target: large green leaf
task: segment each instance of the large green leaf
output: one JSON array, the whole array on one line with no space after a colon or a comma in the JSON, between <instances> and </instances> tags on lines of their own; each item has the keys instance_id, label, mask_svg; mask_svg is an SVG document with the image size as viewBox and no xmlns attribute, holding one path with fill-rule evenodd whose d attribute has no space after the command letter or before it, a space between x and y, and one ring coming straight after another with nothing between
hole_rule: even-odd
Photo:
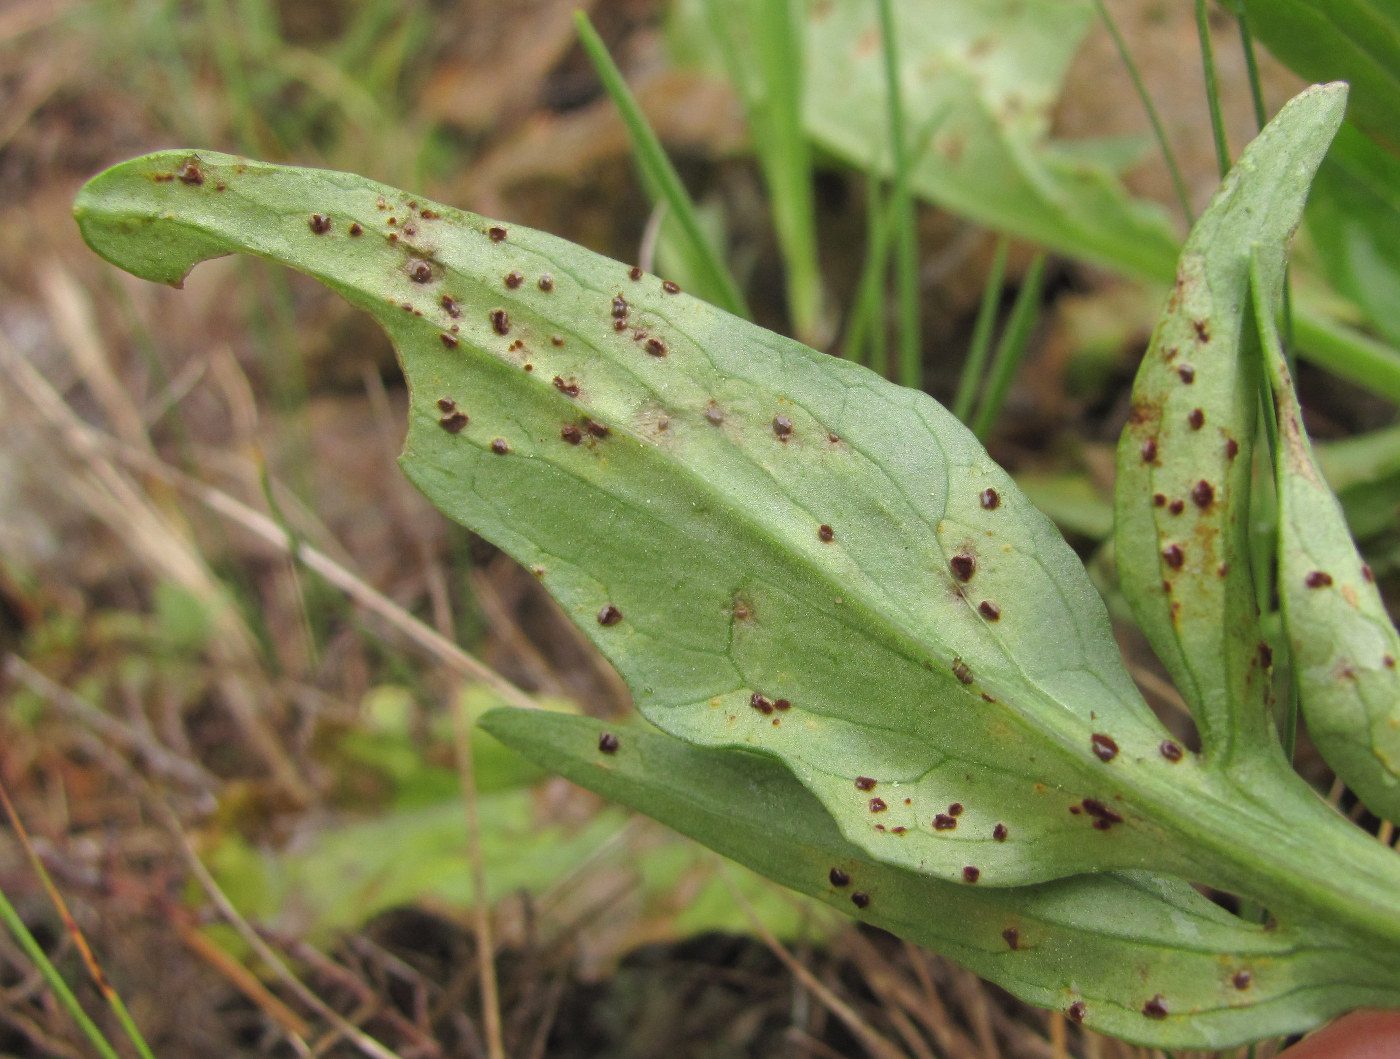
<instances>
[{"instance_id":1,"label":"large green leaf","mask_svg":"<svg viewBox=\"0 0 1400 1059\"><path fill-rule=\"evenodd\" d=\"M199 259L242 249L317 276L382 323L398 347L412 391L404 469L435 503L530 567L627 679L642 713L665 731L697 745L748 750L779 759L864 857L966 890L1011 889L1088 872L1145 868L1244 893L1270 908L1282 926L1314 920L1384 952L1400 939L1392 855L1335 816L1273 755L1244 784L1172 744L1123 671L1100 601L1071 550L965 429L932 400L727 315L643 273L543 234L500 224L348 174L286 168L205 152L168 151L120 165L89 183L76 205L85 238L105 257L143 277L176 284ZM1118 1002L1142 1009L1130 982Z\"/></svg>"},{"instance_id":2,"label":"large green leaf","mask_svg":"<svg viewBox=\"0 0 1400 1059\"><path fill-rule=\"evenodd\" d=\"M784 884L949 956L1031 1003L1058 1009L1102 1032L1166 1047L1219 1048L1250 1039L1306 1029L1356 1005L1394 1005L1400 981L1393 959L1361 955L1314 921L1280 922L1265 928L1230 915L1179 881L1132 871L1076 878L1014 890L960 886L877 861L842 836L820 804L775 762L743 751L697 749L660 733L612 728L619 744L611 754L598 751L603 724L585 719L502 709L487 715L483 724L495 737L606 798L643 807L658 820Z\"/></svg>"},{"instance_id":3,"label":"large green leaf","mask_svg":"<svg viewBox=\"0 0 1400 1059\"><path fill-rule=\"evenodd\" d=\"M1278 429L1277 483L1279 512L1279 596L1289 638L1301 705L1313 743L1339 775L1374 813L1390 821L1400 818L1400 637L1390 620L1371 573L1352 540L1341 505L1323 477L1302 424L1302 414L1274 324L1279 305L1265 279L1259 283L1256 297L1264 357L1273 389Z\"/></svg>"},{"instance_id":4,"label":"large green leaf","mask_svg":"<svg viewBox=\"0 0 1400 1059\"><path fill-rule=\"evenodd\" d=\"M1352 87L1350 117L1373 135L1400 147L1396 129L1400 120L1400 9L1390 0L1233 0L1245 7L1251 31L1281 60L1306 79L1316 81L1346 80Z\"/></svg>"},{"instance_id":5,"label":"large green leaf","mask_svg":"<svg viewBox=\"0 0 1400 1059\"><path fill-rule=\"evenodd\" d=\"M1121 584L1141 626L1192 709L1207 757L1219 766L1240 766L1240 760L1280 755L1268 707L1270 653L1260 634L1248 546L1250 481L1260 381L1249 296L1251 252L1264 253L1270 279L1281 289L1286 244L1300 220L1309 185L1344 114L1346 86L1312 88L1290 102L1249 146L1193 229L1180 259L1177 280L1135 380L1131 413L1118 448L1116 551Z\"/></svg>"},{"instance_id":6,"label":"large green leaf","mask_svg":"<svg viewBox=\"0 0 1400 1059\"><path fill-rule=\"evenodd\" d=\"M1093 3L1082 0L901 0L895 8L908 143L923 147L910 173L911 191L951 211L1079 257L1153 278L1170 273L1178 241L1159 206L1129 197L1106 162L1100 145L1051 140L1051 114L1067 67L1096 17ZM812 5L808 23L805 116L807 130L818 144L865 170L890 174L893 163L884 115L886 94L876 4L865 0L830 0Z\"/></svg>"}]
</instances>

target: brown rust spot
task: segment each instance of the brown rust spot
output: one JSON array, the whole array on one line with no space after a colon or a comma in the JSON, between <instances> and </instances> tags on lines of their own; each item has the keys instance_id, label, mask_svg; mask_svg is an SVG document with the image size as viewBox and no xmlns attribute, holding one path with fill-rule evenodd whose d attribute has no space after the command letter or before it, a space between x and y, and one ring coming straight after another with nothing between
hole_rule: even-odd
<instances>
[{"instance_id":1,"label":"brown rust spot","mask_svg":"<svg viewBox=\"0 0 1400 1059\"><path fill-rule=\"evenodd\" d=\"M332 221L330 217L320 214L312 214L308 221L308 227L313 234L320 235L328 233L332 227Z\"/></svg>"},{"instance_id":2,"label":"brown rust spot","mask_svg":"<svg viewBox=\"0 0 1400 1059\"><path fill-rule=\"evenodd\" d=\"M597 623L605 627L610 627L615 625L622 621L623 616L620 610L613 604L609 603L599 610L596 616Z\"/></svg>"},{"instance_id":3,"label":"brown rust spot","mask_svg":"<svg viewBox=\"0 0 1400 1059\"><path fill-rule=\"evenodd\" d=\"M1103 762L1111 761L1119 754L1119 748L1116 742L1111 736L1101 733L1093 733L1090 740L1093 753Z\"/></svg>"}]
</instances>

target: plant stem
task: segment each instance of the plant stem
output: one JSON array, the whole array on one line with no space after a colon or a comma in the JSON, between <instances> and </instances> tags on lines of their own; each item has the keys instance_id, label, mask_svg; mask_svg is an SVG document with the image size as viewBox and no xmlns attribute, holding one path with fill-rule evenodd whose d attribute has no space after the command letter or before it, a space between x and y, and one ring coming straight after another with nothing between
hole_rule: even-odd
<instances>
[{"instance_id":1,"label":"plant stem","mask_svg":"<svg viewBox=\"0 0 1400 1059\"><path fill-rule=\"evenodd\" d=\"M958 419L967 424L973 409L991 346L991 338L1004 281L1009 248L1009 239L1002 235L997 242L991 268L986 279L970 345L969 353L960 378L959 385L951 410Z\"/></svg>"},{"instance_id":2,"label":"plant stem","mask_svg":"<svg viewBox=\"0 0 1400 1059\"><path fill-rule=\"evenodd\" d=\"M1023 359L1039 305L1045 260L1045 252L1039 252L1033 261L1019 290L1004 331L997 347L986 389L972 425L973 433L981 440L988 435L1004 402L1017 369Z\"/></svg>"}]
</instances>

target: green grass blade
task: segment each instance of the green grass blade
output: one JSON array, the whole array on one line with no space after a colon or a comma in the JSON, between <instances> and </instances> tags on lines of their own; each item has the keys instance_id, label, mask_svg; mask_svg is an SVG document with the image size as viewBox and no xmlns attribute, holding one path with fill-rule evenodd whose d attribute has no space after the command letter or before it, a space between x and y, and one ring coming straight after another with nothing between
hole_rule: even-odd
<instances>
[{"instance_id":1,"label":"green grass blade","mask_svg":"<svg viewBox=\"0 0 1400 1059\"><path fill-rule=\"evenodd\" d=\"M1042 293L1045 253L1037 254L1026 274L995 352L985 390L972 425L973 433L981 440L989 435L1009 391L1016 372L1026 352L1031 332L1036 321Z\"/></svg>"},{"instance_id":2,"label":"green grass blade","mask_svg":"<svg viewBox=\"0 0 1400 1059\"><path fill-rule=\"evenodd\" d=\"M959 384L951 410L960 421L969 423L991 349L991 341L1004 283L1010 242L1006 236L1000 236L997 241L991 268L986 279L970 344L969 353L961 374Z\"/></svg>"},{"instance_id":3,"label":"green grass blade","mask_svg":"<svg viewBox=\"0 0 1400 1059\"><path fill-rule=\"evenodd\" d=\"M669 212L683 232L703 286L696 293L729 312L749 319L751 314L735 280L715 248L705 236L693 202L606 47L584 12L575 14L580 42L610 97L621 113L639 166L646 181L667 204Z\"/></svg>"},{"instance_id":4,"label":"green grass blade","mask_svg":"<svg viewBox=\"0 0 1400 1059\"><path fill-rule=\"evenodd\" d=\"M1400 355L1394 348L1369 337L1354 329L1322 315L1299 310L1293 318L1299 356L1390 401L1400 403Z\"/></svg>"},{"instance_id":5,"label":"green grass blade","mask_svg":"<svg viewBox=\"0 0 1400 1059\"><path fill-rule=\"evenodd\" d=\"M894 173L891 203L895 244L895 277L898 311L899 380L904 386L922 388L922 353L920 317L917 236L917 216L909 185L911 159L906 142L905 112L892 4L892 0L879 0L880 26L886 88L886 110Z\"/></svg>"},{"instance_id":6,"label":"green grass blade","mask_svg":"<svg viewBox=\"0 0 1400 1059\"><path fill-rule=\"evenodd\" d=\"M1202 62L1205 86L1219 173L1222 180L1230 170L1231 160L1225 133L1223 117L1219 96L1219 87L1213 54L1207 10L1207 0L1194 0L1199 44Z\"/></svg>"},{"instance_id":7,"label":"green grass blade","mask_svg":"<svg viewBox=\"0 0 1400 1059\"><path fill-rule=\"evenodd\" d=\"M843 340L843 352L845 357L870 368L882 377L888 377L888 368L883 315L885 291L884 280L888 263L888 211L881 198L880 182L873 174L866 177L866 253Z\"/></svg>"}]
</instances>

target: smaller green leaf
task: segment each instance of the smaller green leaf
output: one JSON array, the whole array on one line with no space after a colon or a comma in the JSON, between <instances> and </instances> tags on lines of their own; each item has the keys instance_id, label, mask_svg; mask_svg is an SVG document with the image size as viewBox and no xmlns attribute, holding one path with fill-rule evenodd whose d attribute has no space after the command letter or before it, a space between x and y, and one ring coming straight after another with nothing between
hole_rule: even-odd
<instances>
[{"instance_id":1,"label":"smaller green leaf","mask_svg":"<svg viewBox=\"0 0 1400 1059\"><path fill-rule=\"evenodd\" d=\"M1099 1031L1159 1047L1214 1048L1311 1027L1357 1004L1393 1005L1400 1001L1400 972L1328 933L1310 917L1284 919L1266 928L1231 916L1179 880L1142 872L1105 873L1015 889L960 885L876 860L844 837L818 801L777 761L748 751L701 749L652 730L610 730L616 741L601 741L607 726L596 720L502 708L484 716L482 726L508 746L608 799L628 804L764 875L859 918L945 954L1032 1004L1055 1008Z\"/></svg>"},{"instance_id":2,"label":"smaller green leaf","mask_svg":"<svg viewBox=\"0 0 1400 1059\"><path fill-rule=\"evenodd\" d=\"M1301 411L1276 331L1275 304L1260 296L1255 304L1265 357L1273 388L1278 425L1277 485L1279 509L1279 594L1290 643L1302 710L1313 742L1328 763L1374 813L1390 820L1400 819L1400 636L1391 622L1370 571L1354 545L1340 503L1322 476L1302 423Z\"/></svg>"}]
</instances>

